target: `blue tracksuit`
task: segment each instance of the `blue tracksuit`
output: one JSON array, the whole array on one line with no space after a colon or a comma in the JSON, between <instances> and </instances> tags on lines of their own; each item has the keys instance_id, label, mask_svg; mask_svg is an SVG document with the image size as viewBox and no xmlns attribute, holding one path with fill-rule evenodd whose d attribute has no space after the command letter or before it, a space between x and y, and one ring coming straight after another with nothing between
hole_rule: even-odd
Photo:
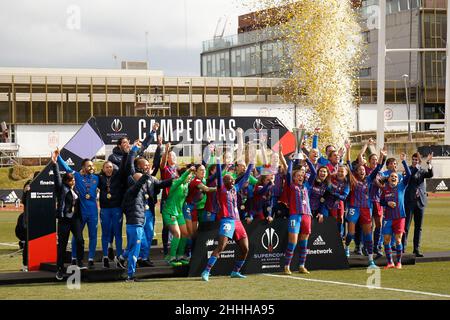
<instances>
[{"instance_id":1,"label":"blue tracksuit","mask_svg":"<svg viewBox=\"0 0 450 320\"><path fill-rule=\"evenodd\" d=\"M140 252L142 239L144 238L144 229L143 225L139 224L132 224L134 225L126 224L127 243L128 263L128 276L131 277L135 274L136 270L136 263Z\"/></svg>"},{"instance_id":2,"label":"blue tracksuit","mask_svg":"<svg viewBox=\"0 0 450 320\"><path fill-rule=\"evenodd\" d=\"M100 213L101 224L102 230L102 240L103 256L107 257L108 251L108 244L112 242L113 238L115 238L116 244L116 255L119 256L123 254L122 245L122 226L123 216L121 207L117 207L115 208L101 208Z\"/></svg>"},{"instance_id":3,"label":"blue tracksuit","mask_svg":"<svg viewBox=\"0 0 450 320\"><path fill-rule=\"evenodd\" d=\"M58 158L58 164L68 173L73 173L75 180L75 187L80 197L80 206L82 218L82 223L81 227L83 231L85 226L88 225L89 243L89 254L88 258L92 260L94 259L96 250L97 242L98 210L97 205L97 189L99 181L98 176L94 174L82 175L78 172L71 169L59 155ZM76 243L74 238L72 236L72 258L76 258ZM89 184L89 194L90 198L86 200L87 188Z\"/></svg>"},{"instance_id":4,"label":"blue tracksuit","mask_svg":"<svg viewBox=\"0 0 450 320\"><path fill-rule=\"evenodd\" d=\"M140 253L138 258L142 258L144 260L148 260L152 242L154 235L154 216L150 210L146 210L145 215L146 220L143 228L144 230L144 236L142 240Z\"/></svg>"}]
</instances>

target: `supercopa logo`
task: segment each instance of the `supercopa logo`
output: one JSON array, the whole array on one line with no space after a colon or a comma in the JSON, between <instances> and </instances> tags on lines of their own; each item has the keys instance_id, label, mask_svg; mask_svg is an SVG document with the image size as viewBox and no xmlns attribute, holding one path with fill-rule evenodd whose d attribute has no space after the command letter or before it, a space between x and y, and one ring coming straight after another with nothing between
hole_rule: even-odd
<instances>
[{"instance_id":1,"label":"supercopa logo","mask_svg":"<svg viewBox=\"0 0 450 320\"><path fill-rule=\"evenodd\" d=\"M266 229L262 237L261 242L263 247L270 252L271 252L278 247L279 243L279 237L278 235L273 228L270 228Z\"/></svg>"},{"instance_id":2,"label":"supercopa logo","mask_svg":"<svg viewBox=\"0 0 450 320\"><path fill-rule=\"evenodd\" d=\"M119 120L121 119L114 119L111 125L111 127L112 131L116 132L120 132L122 130L123 126L121 121Z\"/></svg>"}]
</instances>

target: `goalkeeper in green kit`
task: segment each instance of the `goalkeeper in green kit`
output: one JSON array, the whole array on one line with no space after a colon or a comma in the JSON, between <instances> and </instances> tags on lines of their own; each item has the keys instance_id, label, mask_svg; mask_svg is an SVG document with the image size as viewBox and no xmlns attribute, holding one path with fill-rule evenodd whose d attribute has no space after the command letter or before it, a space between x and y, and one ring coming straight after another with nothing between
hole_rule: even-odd
<instances>
[{"instance_id":1,"label":"goalkeeper in green kit","mask_svg":"<svg viewBox=\"0 0 450 320\"><path fill-rule=\"evenodd\" d=\"M195 165L186 170L186 168L180 170L181 177L173 181L170 191L162 212L162 216L164 221L164 224L168 226L173 237L171 241L169 255L165 258L171 266L179 266L189 264L189 262L184 256L188 235L186 224L182 208L188 193L189 179L188 179L196 170Z\"/></svg>"}]
</instances>

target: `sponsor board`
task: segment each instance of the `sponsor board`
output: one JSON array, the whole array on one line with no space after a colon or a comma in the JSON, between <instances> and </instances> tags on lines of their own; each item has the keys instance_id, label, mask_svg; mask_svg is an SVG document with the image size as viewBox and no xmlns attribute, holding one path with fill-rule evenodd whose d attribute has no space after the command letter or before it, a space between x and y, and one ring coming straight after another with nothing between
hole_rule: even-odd
<instances>
[{"instance_id":1,"label":"sponsor board","mask_svg":"<svg viewBox=\"0 0 450 320\"><path fill-rule=\"evenodd\" d=\"M255 221L249 225L244 224L249 240L249 251L246 262L241 271L247 274L269 272L283 272L285 257L285 252L288 242L288 219L275 219L271 224L264 221ZM308 256L306 262L306 267L311 270L324 269L343 269L348 268L348 263L336 224L335 219L327 217L321 225L314 219L312 223L312 232L308 244ZM208 259L217 245L217 237L219 222L205 223L200 228L196 243L191 260L189 276L199 276L206 265ZM218 259L211 273L213 275L228 275L232 269L239 250L237 244L233 241L229 241L224 253L225 259ZM298 268L299 250L297 245L291 265L292 270ZM233 259L232 252L236 252Z\"/></svg>"}]
</instances>

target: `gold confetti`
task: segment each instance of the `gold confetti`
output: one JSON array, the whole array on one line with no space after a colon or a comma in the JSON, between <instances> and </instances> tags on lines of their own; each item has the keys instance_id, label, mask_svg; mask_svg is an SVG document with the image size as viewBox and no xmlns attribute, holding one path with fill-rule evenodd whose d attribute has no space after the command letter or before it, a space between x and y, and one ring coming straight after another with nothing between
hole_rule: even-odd
<instances>
[{"instance_id":1,"label":"gold confetti","mask_svg":"<svg viewBox=\"0 0 450 320\"><path fill-rule=\"evenodd\" d=\"M276 31L278 41L282 41L285 53L282 62L282 71L286 79L282 93L285 101L291 103L299 105L312 111L302 113L303 117L299 120L304 123L307 130L312 131L316 126L321 128L320 144L322 148L326 145L331 144L341 146L348 137L354 121L356 88L359 69L363 59L364 47L358 13L349 0L249 0L241 3L251 11L256 11L255 19L259 26L267 26Z\"/></svg>"}]
</instances>

